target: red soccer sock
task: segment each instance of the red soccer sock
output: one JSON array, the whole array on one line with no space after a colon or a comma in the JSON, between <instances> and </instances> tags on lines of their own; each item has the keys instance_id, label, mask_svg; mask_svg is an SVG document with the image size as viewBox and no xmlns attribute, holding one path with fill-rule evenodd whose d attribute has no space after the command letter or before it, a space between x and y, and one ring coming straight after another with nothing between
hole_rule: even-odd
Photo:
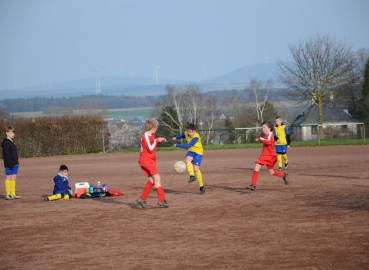
<instances>
[{"instance_id":1,"label":"red soccer sock","mask_svg":"<svg viewBox=\"0 0 369 270\"><path fill-rule=\"evenodd\" d=\"M164 202L165 198L164 195L164 191L162 186L161 186L157 188L156 187L156 191L158 196L158 201L160 202Z\"/></svg>"},{"instance_id":2,"label":"red soccer sock","mask_svg":"<svg viewBox=\"0 0 369 270\"><path fill-rule=\"evenodd\" d=\"M141 196L142 201L143 199L145 202L150 193L154 184L150 181L148 181L145 186Z\"/></svg>"},{"instance_id":3,"label":"red soccer sock","mask_svg":"<svg viewBox=\"0 0 369 270\"><path fill-rule=\"evenodd\" d=\"M280 171L274 170L274 171L273 175L279 177L283 178L285 175L286 174Z\"/></svg>"},{"instance_id":4,"label":"red soccer sock","mask_svg":"<svg viewBox=\"0 0 369 270\"><path fill-rule=\"evenodd\" d=\"M252 185L255 186L256 186L256 183L258 179L259 172L255 171L253 172L252 181Z\"/></svg>"}]
</instances>

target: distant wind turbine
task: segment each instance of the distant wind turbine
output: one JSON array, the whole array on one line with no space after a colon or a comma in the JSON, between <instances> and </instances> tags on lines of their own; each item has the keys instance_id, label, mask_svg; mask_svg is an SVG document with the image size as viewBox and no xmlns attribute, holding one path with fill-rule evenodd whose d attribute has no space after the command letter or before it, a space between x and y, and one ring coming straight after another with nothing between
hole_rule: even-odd
<instances>
[{"instance_id":1,"label":"distant wind turbine","mask_svg":"<svg viewBox=\"0 0 369 270\"><path fill-rule=\"evenodd\" d=\"M154 69L155 67L156 73L156 85L158 85L158 69L160 66L160 65L156 67L153 65Z\"/></svg>"},{"instance_id":2,"label":"distant wind turbine","mask_svg":"<svg viewBox=\"0 0 369 270\"><path fill-rule=\"evenodd\" d=\"M95 71L96 75L96 93L101 93L100 82L100 69L96 69Z\"/></svg>"}]
</instances>

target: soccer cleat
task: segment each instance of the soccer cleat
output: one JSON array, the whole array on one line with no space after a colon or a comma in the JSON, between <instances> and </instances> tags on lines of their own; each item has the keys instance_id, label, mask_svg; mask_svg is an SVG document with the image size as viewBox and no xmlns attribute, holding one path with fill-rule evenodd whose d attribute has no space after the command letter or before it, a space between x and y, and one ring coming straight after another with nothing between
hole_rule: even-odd
<instances>
[{"instance_id":1,"label":"soccer cleat","mask_svg":"<svg viewBox=\"0 0 369 270\"><path fill-rule=\"evenodd\" d=\"M200 193L203 194L205 193L205 187L203 186L201 187L200 188Z\"/></svg>"},{"instance_id":2,"label":"soccer cleat","mask_svg":"<svg viewBox=\"0 0 369 270\"><path fill-rule=\"evenodd\" d=\"M46 201L44 202L49 201L48 197L46 195L44 198L43 196L43 201Z\"/></svg>"},{"instance_id":3,"label":"soccer cleat","mask_svg":"<svg viewBox=\"0 0 369 270\"><path fill-rule=\"evenodd\" d=\"M196 177L194 176L190 176L189 181L188 179L188 183L190 183L194 181L196 181Z\"/></svg>"},{"instance_id":4,"label":"soccer cleat","mask_svg":"<svg viewBox=\"0 0 369 270\"><path fill-rule=\"evenodd\" d=\"M5 199L8 200L13 200L15 198L10 195L8 195L8 197L7 195Z\"/></svg>"},{"instance_id":5,"label":"soccer cleat","mask_svg":"<svg viewBox=\"0 0 369 270\"><path fill-rule=\"evenodd\" d=\"M288 169L288 164L289 163L285 164L285 169Z\"/></svg>"},{"instance_id":6,"label":"soccer cleat","mask_svg":"<svg viewBox=\"0 0 369 270\"><path fill-rule=\"evenodd\" d=\"M157 205L165 207L169 207L169 205L165 199L163 202L158 202Z\"/></svg>"},{"instance_id":7,"label":"soccer cleat","mask_svg":"<svg viewBox=\"0 0 369 270\"><path fill-rule=\"evenodd\" d=\"M278 170L281 171L282 171L282 167L279 167Z\"/></svg>"},{"instance_id":8,"label":"soccer cleat","mask_svg":"<svg viewBox=\"0 0 369 270\"><path fill-rule=\"evenodd\" d=\"M14 199L22 199L22 196L14 195L16 196L13 196Z\"/></svg>"},{"instance_id":9,"label":"soccer cleat","mask_svg":"<svg viewBox=\"0 0 369 270\"><path fill-rule=\"evenodd\" d=\"M288 177L288 173L286 172L284 177L283 178L285 185L288 185L289 181Z\"/></svg>"},{"instance_id":10,"label":"soccer cleat","mask_svg":"<svg viewBox=\"0 0 369 270\"><path fill-rule=\"evenodd\" d=\"M140 205L141 205L142 208L146 208L147 204L146 206L146 201L145 201L140 198L136 200L138 201L136 202Z\"/></svg>"},{"instance_id":11,"label":"soccer cleat","mask_svg":"<svg viewBox=\"0 0 369 270\"><path fill-rule=\"evenodd\" d=\"M252 191L255 191L256 187L257 186L250 185L245 188L248 189Z\"/></svg>"}]
</instances>

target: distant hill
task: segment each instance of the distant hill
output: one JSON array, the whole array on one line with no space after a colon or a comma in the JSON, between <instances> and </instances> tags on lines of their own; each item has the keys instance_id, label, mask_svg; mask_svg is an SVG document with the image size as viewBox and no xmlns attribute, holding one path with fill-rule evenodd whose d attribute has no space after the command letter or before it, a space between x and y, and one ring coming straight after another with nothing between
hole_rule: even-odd
<instances>
[{"instance_id":1,"label":"distant hill","mask_svg":"<svg viewBox=\"0 0 369 270\"><path fill-rule=\"evenodd\" d=\"M230 72L223 75L208 79L200 82L202 84L238 84L249 83L250 79L255 78L261 80L267 80L269 79L276 80L276 73L278 69L277 63L272 63L270 64L261 64L246 66Z\"/></svg>"},{"instance_id":2,"label":"distant hill","mask_svg":"<svg viewBox=\"0 0 369 270\"><path fill-rule=\"evenodd\" d=\"M96 78L89 78L55 83L46 83L41 85L19 89L4 90L0 92L0 100L12 98L49 97L64 97L88 95L92 95L96 94ZM159 78L159 84L156 86L154 78L140 77L100 77L100 84L101 94L106 95L119 95L134 96L157 95L164 94L166 84L176 84L181 86L186 82L179 80L163 78ZM220 76L197 82L203 91L219 90L244 89L252 77L261 80L273 79L276 82L277 63L270 64L261 64L243 67Z\"/></svg>"}]
</instances>

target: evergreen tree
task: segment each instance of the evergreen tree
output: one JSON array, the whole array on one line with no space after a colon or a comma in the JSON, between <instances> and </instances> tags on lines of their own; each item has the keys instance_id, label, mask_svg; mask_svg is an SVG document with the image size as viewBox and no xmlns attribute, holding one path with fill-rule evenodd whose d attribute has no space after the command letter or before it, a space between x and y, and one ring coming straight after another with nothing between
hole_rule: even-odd
<instances>
[{"instance_id":1,"label":"evergreen tree","mask_svg":"<svg viewBox=\"0 0 369 270\"><path fill-rule=\"evenodd\" d=\"M364 80L363 82L361 96L359 104L358 112L358 116L360 120L365 121L369 121L369 59L368 57L364 71Z\"/></svg>"},{"instance_id":2,"label":"evergreen tree","mask_svg":"<svg viewBox=\"0 0 369 270\"><path fill-rule=\"evenodd\" d=\"M229 117L225 117L227 118L223 121L225 121L224 126L226 129L230 129L231 130L227 130L227 134L228 132L230 142L233 143L235 139L235 133L233 124Z\"/></svg>"},{"instance_id":3,"label":"evergreen tree","mask_svg":"<svg viewBox=\"0 0 369 270\"><path fill-rule=\"evenodd\" d=\"M177 119L177 113L174 107L168 106L164 109L170 113L170 117L167 113L162 112L158 119L159 123L159 126L156 132L155 137L164 137L169 141L165 142L161 142L161 146L172 146L174 142L170 139L176 135L177 135L179 128L172 119Z\"/></svg>"}]
</instances>

